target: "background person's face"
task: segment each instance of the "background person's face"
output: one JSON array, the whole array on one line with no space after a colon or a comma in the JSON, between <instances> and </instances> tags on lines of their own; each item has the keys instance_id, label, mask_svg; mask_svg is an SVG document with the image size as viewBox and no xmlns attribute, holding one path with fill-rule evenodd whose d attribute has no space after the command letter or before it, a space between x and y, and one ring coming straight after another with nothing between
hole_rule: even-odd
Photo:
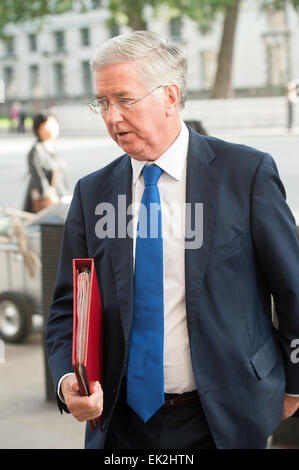
<instances>
[{"instance_id":1,"label":"background person's face","mask_svg":"<svg viewBox=\"0 0 299 470\"><path fill-rule=\"evenodd\" d=\"M44 141L53 140L57 138L59 134L59 125L56 119L52 116L50 116L45 122L40 125L38 132L39 136L43 142Z\"/></svg>"},{"instance_id":2,"label":"background person's face","mask_svg":"<svg viewBox=\"0 0 299 470\"><path fill-rule=\"evenodd\" d=\"M159 100L151 94L137 103L128 111L121 113L110 106L108 111L103 117L109 134L116 143L129 155L138 160L154 160L160 156L165 150L165 141L167 141L164 130L167 124L167 117L164 94ZM97 71L95 75L96 91L96 97L110 101L115 104L117 98L121 97L134 101L148 93L150 89L140 82L138 74L138 69L135 63L117 63L105 67Z\"/></svg>"}]
</instances>

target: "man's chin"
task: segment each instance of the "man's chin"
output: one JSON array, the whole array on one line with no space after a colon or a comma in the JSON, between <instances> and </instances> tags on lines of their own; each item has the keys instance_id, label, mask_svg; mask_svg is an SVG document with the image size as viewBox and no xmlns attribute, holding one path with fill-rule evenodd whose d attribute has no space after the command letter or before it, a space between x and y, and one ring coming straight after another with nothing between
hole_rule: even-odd
<instances>
[{"instance_id":1,"label":"man's chin","mask_svg":"<svg viewBox=\"0 0 299 470\"><path fill-rule=\"evenodd\" d=\"M122 150L128 155L132 158L133 158L140 161L147 161L149 160L142 150L133 145L117 142L117 143Z\"/></svg>"}]
</instances>

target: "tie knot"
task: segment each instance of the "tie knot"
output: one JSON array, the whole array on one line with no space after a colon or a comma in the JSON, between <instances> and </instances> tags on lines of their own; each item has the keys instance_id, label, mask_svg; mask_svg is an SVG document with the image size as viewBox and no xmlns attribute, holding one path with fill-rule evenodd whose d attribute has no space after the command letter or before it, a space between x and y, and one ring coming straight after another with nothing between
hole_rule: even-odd
<instances>
[{"instance_id":1,"label":"tie knot","mask_svg":"<svg viewBox=\"0 0 299 470\"><path fill-rule=\"evenodd\" d=\"M152 185L156 185L163 171L162 169L155 165L147 165L149 166L144 166L143 171L144 181L144 185L147 186Z\"/></svg>"}]
</instances>

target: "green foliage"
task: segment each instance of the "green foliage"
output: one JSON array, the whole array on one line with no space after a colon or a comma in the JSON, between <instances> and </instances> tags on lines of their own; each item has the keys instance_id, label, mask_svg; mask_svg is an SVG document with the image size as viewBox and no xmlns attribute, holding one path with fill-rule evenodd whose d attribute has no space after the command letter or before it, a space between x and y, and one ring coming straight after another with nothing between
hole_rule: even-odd
<instances>
[{"instance_id":1,"label":"green foliage","mask_svg":"<svg viewBox=\"0 0 299 470\"><path fill-rule=\"evenodd\" d=\"M279 10L285 8L286 4L288 3L292 4L295 9L297 9L299 6L299 0L261 0L261 5L263 9L267 8L268 7L272 7Z\"/></svg>"},{"instance_id":2,"label":"green foliage","mask_svg":"<svg viewBox=\"0 0 299 470\"><path fill-rule=\"evenodd\" d=\"M168 7L171 17L189 17L197 23L201 30L205 31L205 30L209 29L216 17L217 13L225 11L229 7L234 4L235 0L159 0L155 2L156 11L163 5Z\"/></svg>"},{"instance_id":3,"label":"green foliage","mask_svg":"<svg viewBox=\"0 0 299 470\"><path fill-rule=\"evenodd\" d=\"M144 8L153 2L149 0L132 0L128 1L118 0L110 0L107 2L107 7L110 13L110 22L115 22L119 24L125 24L131 27L135 30L140 29L146 29L146 23L144 17Z\"/></svg>"},{"instance_id":4,"label":"green foliage","mask_svg":"<svg viewBox=\"0 0 299 470\"><path fill-rule=\"evenodd\" d=\"M1 0L0 5L0 37L4 39L8 37L5 33L5 27L9 24L14 24L29 21L36 19L41 19L50 14L62 13L72 8L73 0Z\"/></svg>"},{"instance_id":5,"label":"green foliage","mask_svg":"<svg viewBox=\"0 0 299 470\"><path fill-rule=\"evenodd\" d=\"M42 19L47 15L60 14L70 10L83 11L90 9L92 3L96 6L105 6L110 12L110 22L121 24L126 24L134 29L146 29L146 22L144 13L146 5L152 7L157 16L161 10L161 7L166 7L168 12L168 18L182 18L185 16L194 20L202 30L208 29L213 22L218 12L224 11L235 3L236 0L99 0L91 2L90 0L0 0L0 37L4 37L5 27L10 23L14 24L35 19ZM279 9L283 8L289 1L295 8L299 8L299 0L255 0L259 2L262 8L270 6Z\"/></svg>"}]
</instances>

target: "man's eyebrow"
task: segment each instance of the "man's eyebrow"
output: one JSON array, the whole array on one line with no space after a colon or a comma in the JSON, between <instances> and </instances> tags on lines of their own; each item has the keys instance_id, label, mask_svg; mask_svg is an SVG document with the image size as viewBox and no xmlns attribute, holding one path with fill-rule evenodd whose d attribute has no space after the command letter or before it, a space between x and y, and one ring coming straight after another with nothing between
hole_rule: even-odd
<instances>
[{"instance_id":1,"label":"man's eyebrow","mask_svg":"<svg viewBox=\"0 0 299 470\"><path fill-rule=\"evenodd\" d=\"M130 96L132 92L132 90L128 91L129 90L123 90L118 92L112 93L113 98L114 97L117 97ZM108 98L104 95L100 94L95 94L94 96L96 100L101 100L105 98Z\"/></svg>"}]
</instances>

